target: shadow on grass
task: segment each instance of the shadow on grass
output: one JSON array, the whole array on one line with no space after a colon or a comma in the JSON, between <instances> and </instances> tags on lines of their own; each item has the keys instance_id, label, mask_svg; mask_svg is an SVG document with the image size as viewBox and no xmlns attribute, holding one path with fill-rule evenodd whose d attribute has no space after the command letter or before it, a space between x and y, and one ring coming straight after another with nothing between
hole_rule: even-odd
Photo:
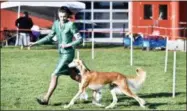
<instances>
[{"instance_id":1,"label":"shadow on grass","mask_svg":"<svg viewBox=\"0 0 187 111\"><path fill-rule=\"evenodd\" d=\"M169 103L146 103L146 105L144 105L150 109L158 109L156 108L162 105L167 105Z\"/></svg>"},{"instance_id":2,"label":"shadow on grass","mask_svg":"<svg viewBox=\"0 0 187 111\"><path fill-rule=\"evenodd\" d=\"M164 92L160 92L162 93L158 93L144 94L140 94L139 96L143 98L150 98L163 97L172 97L172 93ZM183 92L176 92L175 95L176 96L183 94L186 94Z\"/></svg>"},{"instance_id":3,"label":"shadow on grass","mask_svg":"<svg viewBox=\"0 0 187 111\"><path fill-rule=\"evenodd\" d=\"M145 106L146 108L153 109L157 109L157 107L162 105L166 105L168 103L146 103ZM127 107L131 106L135 106L140 107L139 103L136 101L132 101L134 102L130 101L129 104L119 104L116 106L129 106Z\"/></svg>"},{"instance_id":4,"label":"shadow on grass","mask_svg":"<svg viewBox=\"0 0 187 111\"><path fill-rule=\"evenodd\" d=\"M166 97L172 97L172 93L164 92L160 92L162 93L157 93L143 94L139 94L139 97L144 98L156 98L161 97L159 98ZM129 104L119 104L116 106L139 106L139 103L133 99L129 97L122 95L121 94L118 98L118 102L122 102L126 100L130 101L129 102ZM149 103L147 102L145 106L150 109L158 109L156 108L163 105L167 105L169 103ZM50 105L53 106L61 106L66 104L66 105L70 102L58 102ZM79 101L79 100L74 103L77 104L82 104L80 103L84 104L88 104L92 103L91 100L91 99L87 101ZM182 94L186 94L183 92L176 92L175 95L178 96ZM111 99L109 99L107 100L102 102L111 101L112 97ZM183 103L178 103L182 105L187 103L185 103L185 102Z\"/></svg>"},{"instance_id":5,"label":"shadow on grass","mask_svg":"<svg viewBox=\"0 0 187 111\"><path fill-rule=\"evenodd\" d=\"M66 103L60 102L56 102L58 103L51 104L51 106L57 106L66 105L70 103L68 102L64 102ZM89 101L77 101L73 104L81 104L79 103L87 104L91 103L91 101L87 100Z\"/></svg>"},{"instance_id":6,"label":"shadow on grass","mask_svg":"<svg viewBox=\"0 0 187 111\"><path fill-rule=\"evenodd\" d=\"M139 94L139 97L144 98L156 98L154 99L159 98L165 97L169 98L167 97L172 97L172 93L164 92L160 92L162 93L157 93L143 94ZM146 105L144 105L150 109L155 109L159 106L163 105L167 105L169 103L146 103ZM118 100L122 102L122 101L127 100L131 100L132 98L125 96L120 96ZM134 105L137 106L138 105L139 107L139 103L136 101L130 101L130 105ZM185 94L185 92L177 92L176 91L175 96L178 96L182 94ZM178 104L182 104L180 105L187 104L185 102L184 103L180 103ZM128 105L120 104L122 105L118 105L121 106L126 106Z\"/></svg>"},{"instance_id":7,"label":"shadow on grass","mask_svg":"<svg viewBox=\"0 0 187 111\"><path fill-rule=\"evenodd\" d=\"M142 94L138 94L139 97L144 98L151 98L164 97L172 97L172 93L164 92L160 92L162 93L156 93ZM132 99L129 97L121 95L118 99L120 101L126 99ZM176 92L175 95L176 96L183 94L185 94L185 92Z\"/></svg>"}]
</instances>

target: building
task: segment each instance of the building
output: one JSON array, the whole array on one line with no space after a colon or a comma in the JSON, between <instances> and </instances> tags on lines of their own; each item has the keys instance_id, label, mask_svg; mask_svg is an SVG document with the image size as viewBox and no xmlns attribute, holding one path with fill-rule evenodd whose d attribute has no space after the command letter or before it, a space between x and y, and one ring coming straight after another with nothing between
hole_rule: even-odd
<instances>
[{"instance_id":1,"label":"building","mask_svg":"<svg viewBox=\"0 0 187 111\"><path fill-rule=\"evenodd\" d=\"M80 12L75 15L75 21L78 25L81 30L86 29L87 32L82 32L83 36L89 39L94 35L95 41L102 42L122 42L122 38L124 37L124 32L141 33L145 35L150 35L154 33L154 32L158 32L159 34L164 36L168 36L170 40L172 40L180 37L185 38L187 37L187 29L182 28L187 26L187 13L185 13L187 9L187 1L146 1L142 0L134 1L119 1L115 0L107 1L96 1L92 0L88 1L79 1L86 4L86 9ZM8 17L1 19L1 24L8 20L10 24L13 20ZM50 22L43 24L48 26L52 23ZM94 27L92 33L92 23L94 23ZM1 17L5 17L2 13Z\"/></svg>"},{"instance_id":2,"label":"building","mask_svg":"<svg viewBox=\"0 0 187 111\"><path fill-rule=\"evenodd\" d=\"M160 35L164 35L168 36L172 40L177 38L180 37L187 37L187 32L186 34L187 29L185 30L184 27L186 27L187 28L187 13L185 13L187 9L187 1L166 1L160 2L156 1L152 2L143 2L139 1L141 2L133 2L132 5L132 16L133 18L132 29L133 32L141 32L150 34L154 32L155 31L159 31L160 33ZM150 28L143 28L141 29L135 26L150 26ZM161 28L156 28L159 27Z\"/></svg>"},{"instance_id":3,"label":"building","mask_svg":"<svg viewBox=\"0 0 187 111\"><path fill-rule=\"evenodd\" d=\"M79 21L83 20L87 23L95 23L93 36L97 39L98 38L105 38L103 41L109 40L114 41L121 41L120 37L121 38L124 36L122 32L142 33L145 35L150 35L154 33L154 32L158 32L160 35L167 36L171 40L181 37L186 38L187 36L187 29L184 28L187 27L187 13L183 13L181 12L186 12L187 8L187 1L146 1L142 0L136 1L118 1L115 0L111 1L83 1L86 5L86 9L79 13L75 16L76 21L83 30L83 26L89 29L92 27L88 24L85 25ZM87 37L91 37L91 32L87 32ZM102 39L98 40L102 41Z\"/></svg>"}]
</instances>

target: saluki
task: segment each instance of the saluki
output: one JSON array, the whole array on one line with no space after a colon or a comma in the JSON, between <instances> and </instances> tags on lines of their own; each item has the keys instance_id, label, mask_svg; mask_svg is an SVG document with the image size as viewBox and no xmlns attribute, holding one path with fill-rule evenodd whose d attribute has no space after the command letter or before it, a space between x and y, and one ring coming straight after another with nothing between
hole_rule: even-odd
<instances>
[{"instance_id":1,"label":"saluki","mask_svg":"<svg viewBox=\"0 0 187 111\"><path fill-rule=\"evenodd\" d=\"M86 89L88 87L93 90L93 103L98 106L104 106L99 103L98 95L97 97L97 95L101 93L100 91L104 85L109 84L110 86L110 91L113 98L113 100L111 104L104 108L107 108L105 109L112 108L116 105L118 100L116 94L120 94L118 93L124 94L135 99L139 103L141 107L145 107L145 101L141 98L136 95L133 91L139 89L139 88L144 82L146 78L146 72L141 68L137 68L136 71L137 75L134 77L129 77L117 72L102 72L92 71L88 69L82 60L78 59L74 59L72 63L70 63L70 66L74 66L73 65L78 69L79 69L81 77L81 82L79 85L79 90L75 96L72 99L69 104L64 106L64 108L68 108L73 105L76 100Z\"/></svg>"}]
</instances>

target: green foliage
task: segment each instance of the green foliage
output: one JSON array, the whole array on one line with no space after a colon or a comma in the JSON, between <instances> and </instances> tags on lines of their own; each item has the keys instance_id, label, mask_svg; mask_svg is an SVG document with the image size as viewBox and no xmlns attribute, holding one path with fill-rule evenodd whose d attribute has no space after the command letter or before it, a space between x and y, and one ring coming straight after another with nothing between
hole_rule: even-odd
<instances>
[{"instance_id":1,"label":"green foliage","mask_svg":"<svg viewBox=\"0 0 187 111\"><path fill-rule=\"evenodd\" d=\"M50 105L46 106L42 106L38 104L34 98L42 96L47 90L49 83L50 79L50 75L53 71L55 67L58 60L58 53L56 49L53 48L56 46L37 46L30 49L32 50L21 50L17 47L3 48L1 50L1 109L4 110L64 110L63 105L67 104L70 100L76 93L78 89L78 85L75 81L71 80L69 76L62 76L59 78L59 82L58 86L53 95L50 101ZM177 52L176 83L176 97L172 99L172 87L173 65L173 52L169 52L168 65L168 69L167 73L164 73L164 67L165 51L144 51L137 49L133 51L134 57L133 66L130 66L130 53L129 49L125 49L122 47L114 47L110 46L110 48L101 46L95 49L95 58L93 61L91 58L91 48L88 47L86 48L79 47L80 54L80 58L84 60L87 65L91 70L104 71L113 71L122 73L128 75L135 75L135 70L138 66L144 68L147 72L147 79L145 83L142 87L137 94L147 102L145 110L186 110L186 53L182 52ZM118 103L114 109L115 110L143 110L135 100L124 95L118 95ZM77 101L75 105L71 109L97 110L102 110L105 108L100 108L96 106L91 103L92 99L92 92L90 89L86 89L89 95L89 101ZM107 105L112 101L112 97L108 88L106 85L102 91L103 96L102 100L102 104Z\"/></svg>"}]
</instances>

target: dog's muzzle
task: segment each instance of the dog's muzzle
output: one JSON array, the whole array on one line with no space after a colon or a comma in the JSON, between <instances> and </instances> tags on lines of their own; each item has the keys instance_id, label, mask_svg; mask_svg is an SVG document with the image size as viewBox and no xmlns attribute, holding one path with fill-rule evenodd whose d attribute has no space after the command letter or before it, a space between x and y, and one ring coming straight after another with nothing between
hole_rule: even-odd
<instances>
[{"instance_id":1,"label":"dog's muzzle","mask_svg":"<svg viewBox=\"0 0 187 111\"><path fill-rule=\"evenodd\" d=\"M68 67L71 68L78 66L73 62L72 61L69 65L68 63Z\"/></svg>"}]
</instances>

